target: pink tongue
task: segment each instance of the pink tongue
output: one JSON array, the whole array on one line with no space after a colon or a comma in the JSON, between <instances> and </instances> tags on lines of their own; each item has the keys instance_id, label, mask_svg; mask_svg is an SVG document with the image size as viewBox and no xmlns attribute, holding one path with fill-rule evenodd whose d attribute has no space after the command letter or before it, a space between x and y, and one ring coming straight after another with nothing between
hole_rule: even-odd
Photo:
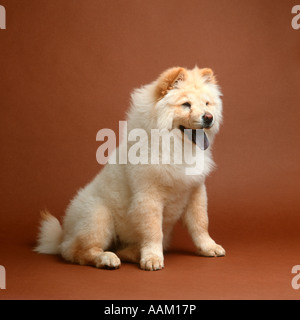
<instances>
[{"instance_id":1,"label":"pink tongue","mask_svg":"<svg viewBox=\"0 0 300 320\"><path fill-rule=\"evenodd\" d=\"M197 145L201 150L206 150L209 146L209 141L206 134L203 129L198 129L194 130L188 129L184 129L185 133L191 141Z\"/></svg>"}]
</instances>

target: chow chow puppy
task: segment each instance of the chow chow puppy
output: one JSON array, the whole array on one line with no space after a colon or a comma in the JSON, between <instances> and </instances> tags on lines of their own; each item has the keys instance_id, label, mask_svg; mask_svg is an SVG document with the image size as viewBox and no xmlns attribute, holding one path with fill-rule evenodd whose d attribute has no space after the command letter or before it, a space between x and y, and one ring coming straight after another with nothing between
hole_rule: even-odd
<instances>
[{"instance_id":1,"label":"chow chow puppy","mask_svg":"<svg viewBox=\"0 0 300 320\"><path fill-rule=\"evenodd\" d=\"M106 164L102 170L89 184L79 191L68 207L62 226L56 218L46 211L42 212L42 218L38 244L34 251L47 254L59 254L68 261L75 263L103 268L115 269L120 267L122 261L138 263L143 270L161 270L164 266L164 257L163 252L168 246L175 223L181 218L191 236L199 255L206 256L225 256L225 250L212 239L208 232L207 199L205 178L214 166L210 149L222 119L222 108L221 93L212 70L207 68L201 69L197 67L191 70L180 67L175 67L165 71L153 82L133 91L131 98L131 106L127 115L128 131L137 128L144 129L151 140L151 129L177 129L173 143L177 139L187 141L195 148L204 149L204 166L200 174L187 175L185 169L191 165L184 161L181 165L172 163L168 164ZM196 144L194 132L200 128L204 134L202 144ZM122 142L116 151L127 152L133 142ZM185 129L192 129L191 140L185 138Z\"/></svg>"}]
</instances>

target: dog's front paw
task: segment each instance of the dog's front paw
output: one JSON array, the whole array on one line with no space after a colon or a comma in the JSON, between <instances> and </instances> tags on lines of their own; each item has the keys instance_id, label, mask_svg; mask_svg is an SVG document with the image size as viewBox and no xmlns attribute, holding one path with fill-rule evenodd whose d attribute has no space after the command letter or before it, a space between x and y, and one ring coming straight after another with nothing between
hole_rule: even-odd
<instances>
[{"instance_id":1,"label":"dog's front paw","mask_svg":"<svg viewBox=\"0 0 300 320\"><path fill-rule=\"evenodd\" d=\"M157 255L150 255L141 259L140 264L140 268L144 270L151 271L160 270L164 268L164 265L163 258Z\"/></svg>"},{"instance_id":2,"label":"dog's front paw","mask_svg":"<svg viewBox=\"0 0 300 320\"><path fill-rule=\"evenodd\" d=\"M204 242L198 250L198 254L202 256L211 257L218 257L225 256L226 253L224 249L221 245L216 244L214 240L210 239L210 241Z\"/></svg>"}]
</instances>

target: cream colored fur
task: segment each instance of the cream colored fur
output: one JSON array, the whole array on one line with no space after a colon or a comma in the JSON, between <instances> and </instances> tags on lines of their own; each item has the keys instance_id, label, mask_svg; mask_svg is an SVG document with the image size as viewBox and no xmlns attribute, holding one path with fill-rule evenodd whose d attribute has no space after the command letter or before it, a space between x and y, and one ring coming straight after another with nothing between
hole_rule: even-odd
<instances>
[{"instance_id":1,"label":"cream colored fur","mask_svg":"<svg viewBox=\"0 0 300 320\"><path fill-rule=\"evenodd\" d=\"M173 68L166 71L154 82L132 92L132 101L127 118L129 131L135 128L143 128L148 134L150 140L150 129L171 129L183 125L188 128L197 129L200 118L206 112L212 113L214 120L213 127L205 130L211 145L205 152L205 166L202 175L185 175L186 162L181 165L123 164L107 164L99 174L87 186L80 190L67 208L62 228L56 218L46 213L42 219L38 245L35 250L40 253L53 254L60 253L66 260L76 263L104 268L118 268L123 260L139 263L141 268L147 270L158 270L164 268L164 259L163 252L170 242L172 230L176 222L181 218L186 226L194 242L198 253L205 256L225 256L225 250L211 238L208 232L207 199L205 184L205 178L210 172L214 165L211 155L211 146L222 119L222 109L221 94L212 71L195 67L192 71L182 68ZM126 144L122 143L116 151L124 152L130 148L133 142ZM187 100L192 104L190 109L181 106Z\"/></svg>"}]
</instances>

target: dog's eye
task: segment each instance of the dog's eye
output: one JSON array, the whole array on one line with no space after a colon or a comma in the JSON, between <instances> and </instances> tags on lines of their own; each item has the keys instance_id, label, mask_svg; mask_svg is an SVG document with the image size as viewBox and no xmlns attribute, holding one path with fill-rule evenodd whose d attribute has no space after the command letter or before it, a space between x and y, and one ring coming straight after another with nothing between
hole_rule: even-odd
<instances>
[{"instance_id":1,"label":"dog's eye","mask_svg":"<svg viewBox=\"0 0 300 320\"><path fill-rule=\"evenodd\" d=\"M186 102L181 105L188 108L191 108L191 104L188 102Z\"/></svg>"},{"instance_id":2,"label":"dog's eye","mask_svg":"<svg viewBox=\"0 0 300 320\"><path fill-rule=\"evenodd\" d=\"M207 106L211 103L208 102L206 102L206 106Z\"/></svg>"}]
</instances>

